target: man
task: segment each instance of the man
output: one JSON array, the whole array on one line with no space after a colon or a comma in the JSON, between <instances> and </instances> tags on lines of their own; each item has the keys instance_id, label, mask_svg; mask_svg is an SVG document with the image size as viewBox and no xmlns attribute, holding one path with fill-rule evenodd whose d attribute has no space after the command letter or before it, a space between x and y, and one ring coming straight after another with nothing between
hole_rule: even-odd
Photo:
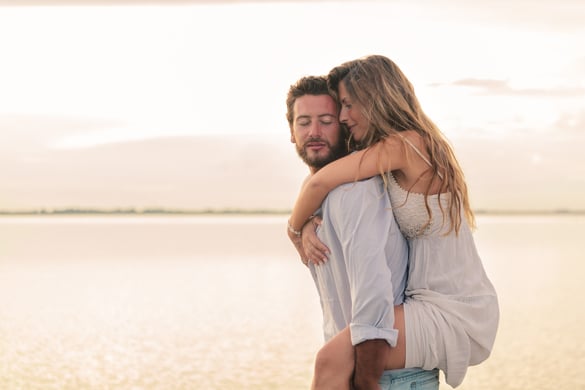
<instances>
[{"instance_id":1,"label":"man","mask_svg":"<svg viewBox=\"0 0 585 390\"><path fill-rule=\"evenodd\" d=\"M350 380L356 389L377 388L380 384L385 389L409 389L415 384L420 389L438 389L438 372L409 369L387 371L380 377L384 363L383 357L391 345L396 346L398 333L394 328L394 306L403 302L406 281L408 252L407 244L394 220L388 196L383 181L379 176L370 179L341 186L332 191L322 205L322 221L318 233L319 237L330 249L329 261L319 266L309 262L300 245L301 241L300 232L289 229L289 235L311 272L321 300L325 341L329 342L349 326L355 362L353 378L318 377L319 364L328 364L317 355L313 389L320 389L324 383L331 388L346 388ZM291 133L291 142L295 144L299 155L313 173L330 162L346 154L346 135L338 120L339 106L330 94L324 77L304 77L290 88L287 98L287 117Z\"/></svg>"}]
</instances>

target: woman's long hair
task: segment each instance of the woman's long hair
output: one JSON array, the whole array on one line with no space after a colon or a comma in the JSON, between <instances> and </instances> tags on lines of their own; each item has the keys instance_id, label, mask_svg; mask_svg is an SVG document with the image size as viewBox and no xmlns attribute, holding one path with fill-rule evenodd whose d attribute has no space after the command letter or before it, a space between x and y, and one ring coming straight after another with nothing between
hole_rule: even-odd
<instances>
[{"instance_id":1,"label":"woman's long hair","mask_svg":"<svg viewBox=\"0 0 585 390\"><path fill-rule=\"evenodd\" d=\"M363 114L369 125L363 140L358 144L353 142L351 146L355 149L366 148L387 137L396 136L407 130L414 130L423 138L430 161L431 179L425 192L425 204L431 221L431 210L428 204L428 197L431 186L437 180L441 181L440 193L450 193L447 210L442 210L444 221L446 216L451 222L449 230L458 232L461 225L461 212L462 208L470 226L475 228L475 219L469 204L468 190L462 170L448 141L439 129L424 113L415 95L413 86L394 62L384 56L374 55L347 62L331 70L328 76L328 86L337 95L339 83L343 81L349 95L362 106Z\"/></svg>"}]
</instances>

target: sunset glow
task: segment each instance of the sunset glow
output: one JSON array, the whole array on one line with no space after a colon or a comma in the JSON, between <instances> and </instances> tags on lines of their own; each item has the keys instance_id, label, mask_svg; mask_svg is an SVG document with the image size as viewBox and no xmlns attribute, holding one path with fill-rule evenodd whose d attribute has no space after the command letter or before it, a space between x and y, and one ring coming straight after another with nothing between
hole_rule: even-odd
<instances>
[{"instance_id":1,"label":"sunset glow","mask_svg":"<svg viewBox=\"0 0 585 390\"><path fill-rule=\"evenodd\" d=\"M585 58L581 50L585 35L585 5L576 1L491 1L468 3L456 0L429 2L418 1L324 2L125 2L121 7L93 0L85 6L69 6L66 0L51 6L14 6L22 2L0 1L0 48L3 54L0 75L0 143L3 188L0 209L84 206L100 207L156 205L173 208L289 208L306 171L287 139L284 99L289 85L303 75L323 74L338 63L369 54L383 54L396 61L413 83L425 110L455 145L481 209L585 209L585 162L580 151L585 144ZM194 148L172 165L165 162L178 156L171 143L186 138ZM551 174L546 180L557 192L544 194L535 189L545 171ZM562 155L576 158L570 180L562 173L568 169ZM150 167L153 150L159 151L160 166L143 171L135 167ZM115 179L121 171L133 174L123 182L135 190L127 191ZM233 184L244 189L238 197L224 195ZM200 183L212 177L224 177L215 185ZM161 184L156 199L144 194ZM111 192L111 196L95 195L94 187ZM248 168L239 175L233 171L244 164ZM503 191L514 196L486 195ZM112 158L111 152L124 154L125 158ZM80 171L70 168L73 157Z\"/></svg>"}]
</instances>

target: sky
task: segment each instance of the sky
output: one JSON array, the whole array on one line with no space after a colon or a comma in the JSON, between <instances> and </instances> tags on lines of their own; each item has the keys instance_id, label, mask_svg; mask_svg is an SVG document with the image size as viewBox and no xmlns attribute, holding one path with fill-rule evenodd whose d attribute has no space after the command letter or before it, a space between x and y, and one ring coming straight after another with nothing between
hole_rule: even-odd
<instances>
[{"instance_id":1,"label":"sky","mask_svg":"<svg viewBox=\"0 0 585 390\"><path fill-rule=\"evenodd\" d=\"M478 210L585 210L585 2L573 0L550 0L324 1L84 1L0 0L0 210L91 208L162 207L172 209L290 209L307 172L289 139L285 100L289 86L302 76L327 73L335 65L369 54L383 54L395 61L413 84L423 108L451 141L469 183L472 207Z\"/></svg>"}]
</instances>

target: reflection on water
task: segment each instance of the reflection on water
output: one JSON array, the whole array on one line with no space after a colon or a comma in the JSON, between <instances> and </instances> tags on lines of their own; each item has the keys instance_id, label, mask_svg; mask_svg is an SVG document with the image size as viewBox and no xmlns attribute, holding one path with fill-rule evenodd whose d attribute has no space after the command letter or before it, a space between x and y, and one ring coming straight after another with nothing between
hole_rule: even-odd
<instances>
[{"instance_id":1,"label":"reflection on water","mask_svg":"<svg viewBox=\"0 0 585 390\"><path fill-rule=\"evenodd\" d=\"M312 281L284 236L285 217L182 217L0 218L0 389L307 389L310 383L312 359L322 340L320 308ZM585 227L584 217L480 217L476 238L487 269L500 295L501 324L493 355L486 363L470 369L461 389L585 388L585 348L580 328L585 321L585 310L579 298L585 295L580 239Z\"/></svg>"},{"instance_id":2,"label":"reflection on water","mask_svg":"<svg viewBox=\"0 0 585 390\"><path fill-rule=\"evenodd\" d=\"M476 239L487 269L498 291L501 310L501 320L495 347L491 358L484 364L471 369L462 389L542 389L585 388L585 347L582 327L585 322L585 306L581 301L585 293L585 266L581 244L585 230L585 216L528 216L524 217L484 217L478 220L480 227L476 234Z\"/></svg>"}]
</instances>

